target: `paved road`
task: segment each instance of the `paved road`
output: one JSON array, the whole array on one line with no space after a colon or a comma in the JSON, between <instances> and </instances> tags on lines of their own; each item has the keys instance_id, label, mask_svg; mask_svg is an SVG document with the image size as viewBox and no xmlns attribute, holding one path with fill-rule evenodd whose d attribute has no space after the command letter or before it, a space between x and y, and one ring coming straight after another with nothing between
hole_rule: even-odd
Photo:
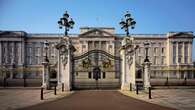
<instances>
[{"instance_id":1,"label":"paved road","mask_svg":"<svg viewBox=\"0 0 195 110\"><path fill-rule=\"evenodd\" d=\"M76 91L74 94L56 101L46 103L30 107L22 109L23 110L175 110L173 109L172 109L156 105L148 103L125 96L116 91Z\"/></svg>"}]
</instances>

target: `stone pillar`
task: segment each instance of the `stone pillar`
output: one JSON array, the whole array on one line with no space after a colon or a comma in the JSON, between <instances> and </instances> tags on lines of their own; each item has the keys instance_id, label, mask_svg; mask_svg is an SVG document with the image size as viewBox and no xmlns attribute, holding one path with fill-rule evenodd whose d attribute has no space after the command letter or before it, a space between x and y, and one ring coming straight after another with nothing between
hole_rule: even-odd
<instances>
[{"instance_id":1,"label":"stone pillar","mask_svg":"<svg viewBox=\"0 0 195 110\"><path fill-rule=\"evenodd\" d=\"M136 75L135 68L136 70L135 65L135 53L131 54L133 55L128 55L127 57L126 52L126 50L124 49L123 48L120 52L122 60L121 64L122 68L121 66L122 71L121 86L121 90L130 90L130 83L132 87L132 89L135 89L136 86L135 73ZM129 59L130 61L130 62L128 61ZM128 57L130 58L127 58Z\"/></svg>"},{"instance_id":2,"label":"stone pillar","mask_svg":"<svg viewBox=\"0 0 195 110\"><path fill-rule=\"evenodd\" d=\"M58 60L57 58L58 62L58 67L57 65L58 69L57 75L58 85L61 84L61 63L60 56L60 52L61 51L57 50L57 53L58 57L57 55Z\"/></svg>"},{"instance_id":3,"label":"stone pillar","mask_svg":"<svg viewBox=\"0 0 195 110\"><path fill-rule=\"evenodd\" d=\"M101 41L99 41L99 46L98 48L100 51L101 47Z\"/></svg>"},{"instance_id":4,"label":"stone pillar","mask_svg":"<svg viewBox=\"0 0 195 110\"><path fill-rule=\"evenodd\" d=\"M47 90L51 89L49 81L50 81L49 72L49 64L50 63L46 62L41 63L43 64L43 68L42 79L42 86L45 87L47 88L45 89L49 89Z\"/></svg>"},{"instance_id":5,"label":"stone pillar","mask_svg":"<svg viewBox=\"0 0 195 110\"><path fill-rule=\"evenodd\" d=\"M150 67L151 63L149 62L144 62L143 66L144 64L144 88L147 89L150 87L151 87L150 82Z\"/></svg>"},{"instance_id":6,"label":"stone pillar","mask_svg":"<svg viewBox=\"0 0 195 110\"><path fill-rule=\"evenodd\" d=\"M64 87L65 91L70 91L72 89L71 84L72 80L71 82L71 75L72 71L71 64L72 66L71 57L72 57L71 54L71 50L70 46L72 45L68 45L67 49L68 47L68 49L67 64L65 66L64 71L63 75L64 73Z\"/></svg>"},{"instance_id":7,"label":"stone pillar","mask_svg":"<svg viewBox=\"0 0 195 110\"><path fill-rule=\"evenodd\" d=\"M185 63L185 42L182 42L182 63Z\"/></svg>"},{"instance_id":8,"label":"stone pillar","mask_svg":"<svg viewBox=\"0 0 195 110\"><path fill-rule=\"evenodd\" d=\"M43 65L42 78L42 87L45 87L46 85L45 76L46 68L45 70L45 65Z\"/></svg>"},{"instance_id":9,"label":"stone pillar","mask_svg":"<svg viewBox=\"0 0 195 110\"><path fill-rule=\"evenodd\" d=\"M25 62L25 41L22 41L21 44L21 57L20 55L21 59L21 64L23 65Z\"/></svg>"},{"instance_id":10,"label":"stone pillar","mask_svg":"<svg viewBox=\"0 0 195 110\"><path fill-rule=\"evenodd\" d=\"M22 55L21 57L22 51L22 45L20 41L18 44L18 49L19 47L18 52L18 64L21 65L22 65Z\"/></svg>"},{"instance_id":11,"label":"stone pillar","mask_svg":"<svg viewBox=\"0 0 195 110\"><path fill-rule=\"evenodd\" d=\"M131 76L127 76L131 79L130 80L128 83L129 84L131 83L132 84L132 88L135 89L136 87L136 69L135 56L135 50L134 53L132 56L132 63L129 68L129 72L127 73ZM129 65L128 64L128 66L129 66ZM130 87L131 86L129 86L129 87Z\"/></svg>"},{"instance_id":12,"label":"stone pillar","mask_svg":"<svg viewBox=\"0 0 195 110\"><path fill-rule=\"evenodd\" d=\"M121 88L123 91L125 86L126 80L126 58L125 49L122 49L120 52L122 60L121 63L121 68L122 66L121 70L122 68L121 82Z\"/></svg>"},{"instance_id":13,"label":"stone pillar","mask_svg":"<svg viewBox=\"0 0 195 110\"><path fill-rule=\"evenodd\" d=\"M16 63L14 62L15 58L15 43L13 41L11 44L12 49L11 47L11 64L12 64Z\"/></svg>"},{"instance_id":14,"label":"stone pillar","mask_svg":"<svg viewBox=\"0 0 195 110\"><path fill-rule=\"evenodd\" d=\"M188 62L189 64L192 63L192 42L189 42L188 50L189 48L188 53L189 51L188 57L189 55L188 59Z\"/></svg>"},{"instance_id":15,"label":"stone pillar","mask_svg":"<svg viewBox=\"0 0 195 110\"><path fill-rule=\"evenodd\" d=\"M174 43L176 44L176 64L178 64L178 42Z\"/></svg>"}]
</instances>

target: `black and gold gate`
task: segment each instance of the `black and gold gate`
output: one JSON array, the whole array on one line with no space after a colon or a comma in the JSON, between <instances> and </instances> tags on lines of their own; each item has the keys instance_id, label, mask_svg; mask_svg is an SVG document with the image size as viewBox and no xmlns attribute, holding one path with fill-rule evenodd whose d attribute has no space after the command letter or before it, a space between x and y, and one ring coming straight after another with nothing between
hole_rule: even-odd
<instances>
[{"instance_id":1,"label":"black and gold gate","mask_svg":"<svg viewBox=\"0 0 195 110\"><path fill-rule=\"evenodd\" d=\"M72 85L73 89L104 89L119 88L120 86L120 63L120 57L114 56L102 50L92 50L85 53L82 55L73 57L73 70Z\"/></svg>"}]
</instances>

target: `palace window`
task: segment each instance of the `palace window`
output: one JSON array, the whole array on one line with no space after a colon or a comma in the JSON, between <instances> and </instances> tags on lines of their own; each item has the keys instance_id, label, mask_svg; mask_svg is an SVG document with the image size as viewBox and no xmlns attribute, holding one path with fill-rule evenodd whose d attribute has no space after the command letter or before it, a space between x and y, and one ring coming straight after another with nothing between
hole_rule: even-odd
<instances>
[{"instance_id":1,"label":"palace window","mask_svg":"<svg viewBox=\"0 0 195 110\"><path fill-rule=\"evenodd\" d=\"M191 79L193 74L191 73L193 72L189 71L187 73L187 78L190 79Z\"/></svg>"},{"instance_id":2,"label":"palace window","mask_svg":"<svg viewBox=\"0 0 195 110\"><path fill-rule=\"evenodd\" d=\"M154 56L153 63L155 66L157 63L157 56Z\"/></svg>"},{"instance_id":3,"label":"palace window","mask_svg":"<svg viewBox=\"0 0 195 110\"><path fill-rule=\"evenodd\" d=\"M165 57L162 57L161 62L162 65L165 64Z\"/></svg>"},{"instance_id":4,"label":"palace window","mask_svg":"<svg viewBox=\"0 0 195 110\"><path fill-rule=\"evenodd\" d=\"M164 48L162 48L161 51L162 54L164 54Z\"/></svg>"},{"instance_id":5,"label":"palace window","mask_svg":"<svg viewBox=\"0 0 195 110\"><path fill-rule=\"evenodd\" d=\"M88 44L88 49L91 50L93 49L93 45L92 41L89 41Z\"/></svg>"},{"instance_id":6,"label":"palace window","mask_svg":"<svg viewBox=\"0 0 195 110\"><path fill-rule=\"evenodd\" d=\"M94 44L95 49L99 49L99 41L95 41Z\"/></svg>"},{"instance_id":7,"label":"palace window","mask_svg":"<svg viewBox=\"0 0 195 110\"><path fill-rule=\"evenodd\" d=\"M154 50L154 55L158 54L157 53L157 47L155 47Z\"/></svg>"},{"instance_id":8,"label":"palace window","mask_svg":"<svg viewBox=\"0 0 195 110\"><path fill-rule=\"evenodd\" d=\"M101 49L106 50L106 47L105 49L106 45L106 41L102 41L101 44Z\"/></svg>"},{"instance_id":9,"label":"palace window","mask_svg":"<svg viewBox=\"0 0 195 110\"><path fill-rule=\"evenodd\" d=\"M181 59L182 59L179 55L178 59L178 63L181 63Z\"/></svg>"},{"instance_id":10,"label":"palace window","mask_svg":"<svg viewBox=\"0 0 195 110\"><path fill-rule=\"evenodd\" d=\"M185 75L184 76L184 72L181 72L181 78L183 79Z\"/></svg>"}]
</instances>

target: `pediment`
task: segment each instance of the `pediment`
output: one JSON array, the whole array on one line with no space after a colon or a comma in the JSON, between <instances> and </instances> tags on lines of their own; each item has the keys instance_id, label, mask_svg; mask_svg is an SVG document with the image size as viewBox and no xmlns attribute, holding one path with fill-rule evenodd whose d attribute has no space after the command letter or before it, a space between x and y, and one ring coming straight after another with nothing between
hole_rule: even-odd
<instances>
[{"instance_id":1,"label":"pediment","mask_svg":"<svg viewBox=\"0 0 195 110\"><path fill-rule=\"evenodd\" d=\"M112 34L108 32L98 29L94 29L90 30L86 32L79 35L79 37L84 38L93 38L95 37L106 38L104 37L108 38L112 38L116 37Z\"/></svg>"},{"instance_id":2,"label":"pediment","mask_svg":"<svg viewBox=\"0 0 195 110\"><path fill-rule=\"evenodd\" d=\"M194 37L192 32L177 32L179 33L174 33L169 36L169 38L193 38Z\"/></svg>"}]
</instances>

